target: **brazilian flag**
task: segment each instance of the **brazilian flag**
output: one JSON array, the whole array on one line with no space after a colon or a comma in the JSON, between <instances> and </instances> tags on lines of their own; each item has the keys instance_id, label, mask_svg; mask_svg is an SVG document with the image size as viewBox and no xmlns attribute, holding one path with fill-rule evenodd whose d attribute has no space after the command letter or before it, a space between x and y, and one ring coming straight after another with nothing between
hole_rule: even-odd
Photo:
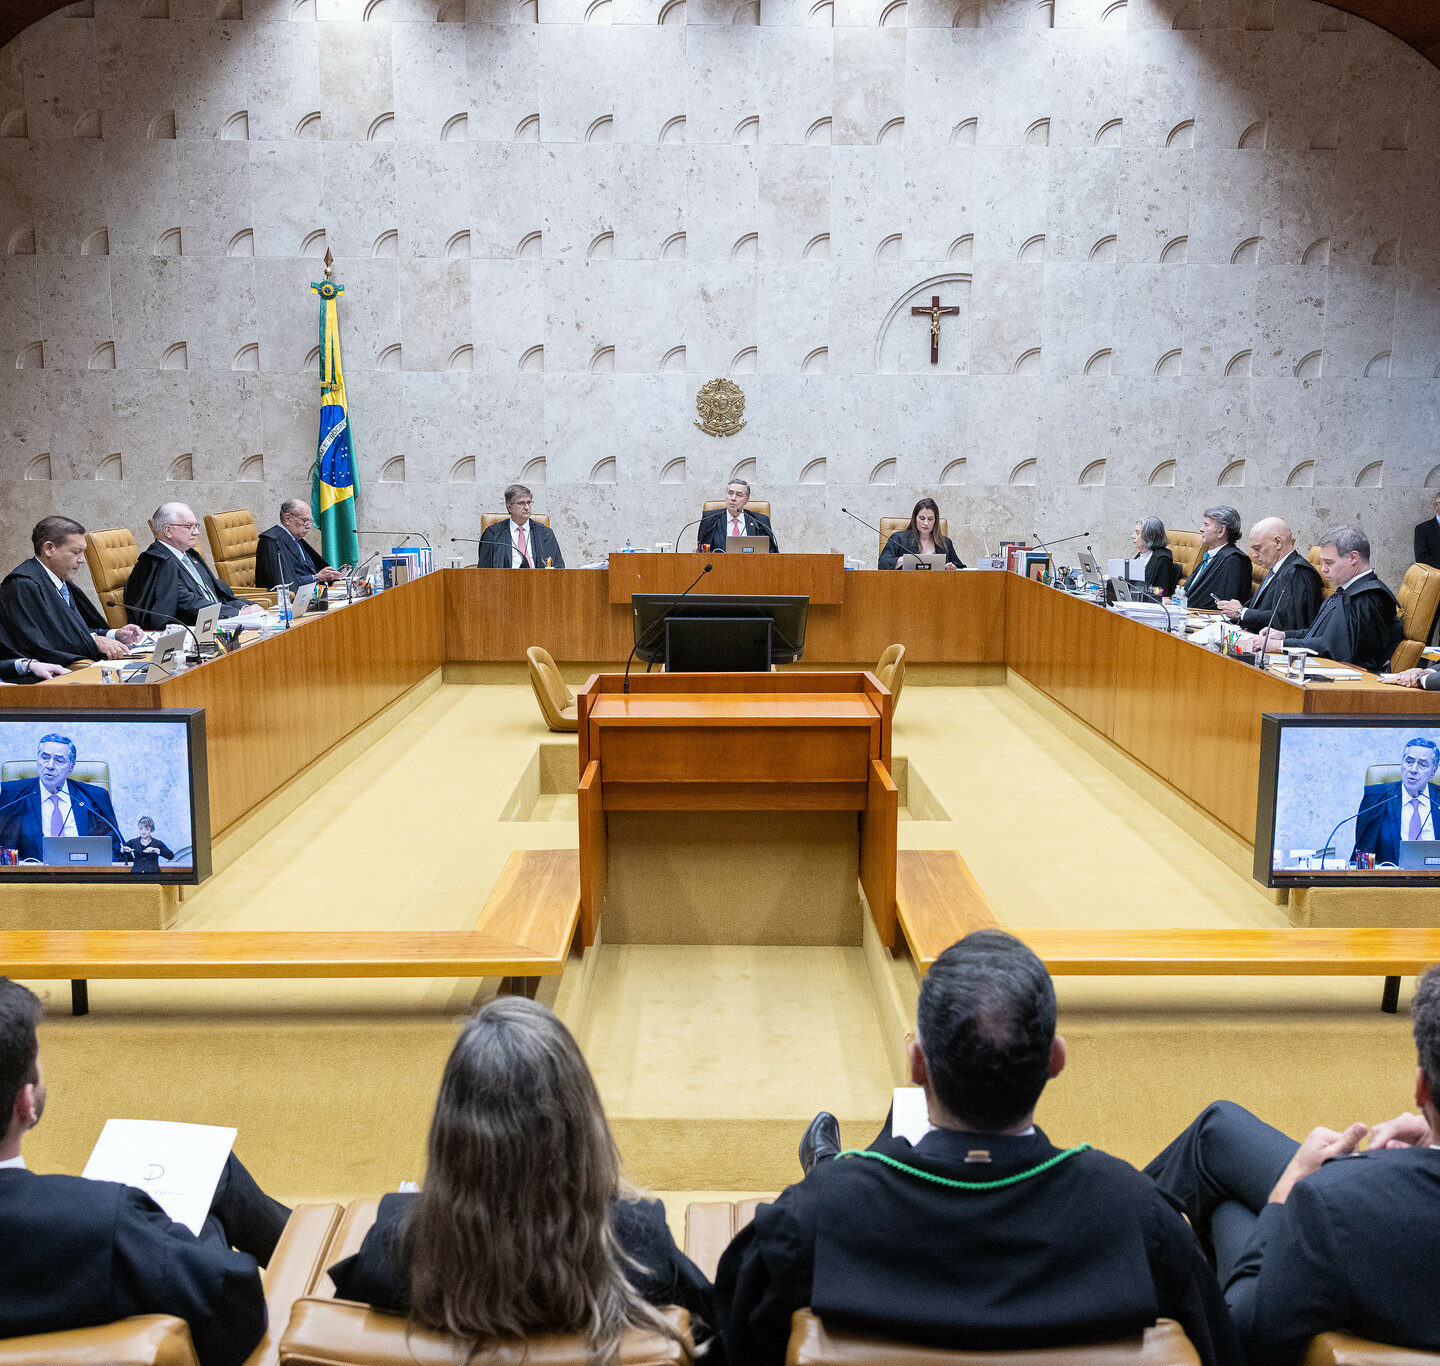
<instances>
[{"instance_id":1,"label":"brazilian flag","mask_svg":"<svg viewBox=\"0 0 1440 1366\"><path fill-rule=\"evenodd\" d=\"M355 511L358 488L353 445L343 379L339 331L338 302L344 287L328 279L310 286L319 299L321 406L317 456L314 468L311 499L313 518L321 533L324 558L333 566L354 565L359 558Z\"/></svg>"}]
</instances>

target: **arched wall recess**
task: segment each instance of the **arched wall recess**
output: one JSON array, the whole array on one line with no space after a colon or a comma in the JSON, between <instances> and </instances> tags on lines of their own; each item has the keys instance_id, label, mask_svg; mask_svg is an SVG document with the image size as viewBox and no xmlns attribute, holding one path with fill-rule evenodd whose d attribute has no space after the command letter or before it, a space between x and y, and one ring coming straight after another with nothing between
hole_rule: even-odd
<instances>
[{"instance_id":1,"label":"arched wall recess","mask_svg":"<svg viewBox=\"0 0 1440 1366\"><path fill-rule=\"evenodd\" d=\"M1176 460L1170 459L1161 462L1152 471L1147 481L1148 486L1155 487L1173 487L1175 483L1177 464Z\"/></svg>"},{"instance_id":2,"label":"arched wall recess","mask_svg":"<svg viewBox=\"0 0 1440 1366\"><path fill-rule=\"evenodd\" d=\"M966 484L968 472L968 461L964 457L950 461L941 472L939 483L943 486L962 486Z\"/></svg>"},{"instance_id":3,"label":"arched wall recess","mask_svg":"<svg viewBox=\"0 0 1440 1366\"><path fill-rule=\"evenodd\" d=\"M871 471L868 482L872 485L892 486L896 484L898 467L896 458L886 458L878 463Z\"/></svg>"},{"instance_id":4,"label":"arched wall recess","mask_svg":"<svg viewBox=\"0 0 1440 1366\"><path fill-rule=\"evenodd\" d=\"M757 466L756 461L752 456L741 460L732 470L730 480L745 480L754 483L758 482Z\"/></svg>"},{"instance_id":5,"label":"arched wall recess","mask_svg":"<svg viewBox=\"0 0 1440 1366\"><path fill-rule=\"evenodd\" d=\"M612 485L618 482L617 475L617 464L614 457L606 457L597 462L592 468L589 481L593 485Z\"/></svg>"},{"instance_id":6,"label":"arched wall recess","mask_svg":"<svg viewBox=\"0 0 1440 1366\"><path fill-rule=\"evenodd\" d=\"M521 481L530 484L543 484L547 482L548 467L546 458L538 455L525 463L521 470Z\"/></svg>"},{"instance_id":7,"label":"arched wall recess","mask_svg":"<svg viewBox=\"0 0 1440 1366\"><path fill-rule=\"evenodd\" d=\"M263 482L265 475L263 454L257 454L247 458L241 463L237 476L238 482Z\"/></svg>"},{"instance_id":8,"label":"arched wall recess","mask_svg":"<svg viewBox=\"0 0 1440 1366\"><path fill-rule=\"evenodd\" d=\"M193 455L188 452L175 458L170 464L167 477L168 481L191 481L194 477Z\"/></svg>"},{"instance_id":9,"label":"arched wall recess","mask_svg":"<svg viewBox=\"0 0 1440 1366\"><path fill-rule=\"evenodd\" d=\"M449 475L449 483L474 483L476 479L476 462L474 456L465 456L456 461L452 466Z\"/></svg>"},{"instance_id":10,"label":"arched wall recess","mask_svg":"<svg viewBox=\"0 0 1440 1366\"><path fill-rule=\"evenodd\" d=\"M659 483L670 485L682 484L686 481L687 462L685 457L677 457L667 462L660 470Z\"/></svg>"},{"instance_id":11,"label":"arched wall recess","mask_svg":"<svg viewBox=\"0 0 1440 1366\"><path fill-rule=\"evenodd\" d=\"M807 463L801 471L799 484L809 486L822 486L828 483L828 462L823 456Z\"/></svg>"},{"instance_id":12,"label":"arched wall recess","mask_svg":"<svg viewBox=\"0 0 1440 1366\"><path fill-rule=\"evenodd\" d=\"M1011 486L1020 487L1031 487L1036 486L1038 462L1033 458L1022 461L1013 468L1010 474L1008 482Z\"/></svg>"},{"instance_id":13,"label":"arched wall recess","mask_svg":"<svg viewBox=\"0 0 1440 1366\"><path fill-rule=\"evenodd\" d=\"M399 455L387 460L380 470L379 483L406 483L406 461L404 455Z\"/></svg>"}]
</instances>

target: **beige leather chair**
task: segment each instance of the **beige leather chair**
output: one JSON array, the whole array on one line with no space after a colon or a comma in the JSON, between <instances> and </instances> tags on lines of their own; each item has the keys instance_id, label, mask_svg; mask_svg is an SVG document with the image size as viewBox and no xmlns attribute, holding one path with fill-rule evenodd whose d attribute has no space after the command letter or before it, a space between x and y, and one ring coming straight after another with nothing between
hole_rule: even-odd
<instances>
[{"instance_id":1,"label":"beige leather chair","mask_svg":"<svg viewBox=\"0 0 1440 1366\"><path fill-rule=\"evenodd\" d=\"M406 1318L335 1298L335 1289L327 1274L317 1276L311 1293L295 1302L280 1341L278 1361L286 1366L468 1366L518 1366L523 1356L516 1343L470 1356L467 1346L446 1334L412 1327ZM628 1332L616 1360L618 1366L687 1366L694 1358L689 1343L689 1315L681 1309L663 1311L685 1338L680 1344L655 1334ZM378 1200L357 1200L347 1206L328 1248L323 1265L328 1267L357 1251L375 1218ZM588 1366L590 1358L585 1340L572 1335L546 1335L523 1343L524 1366Z\"/></svg>"},{"instance_id":2,"label":"beige leather chair","mask_svg":"<svg viewBox=\"0 0 1440 1366\"><path fill-rule=\"evenodd\" d=\"M1268 572L1268 571L1262 568L1258 562L1252 559L1252 575L1251 598L1257 593Z\"/></svg>"},{"instance_id":3,"label":"beige leather chair","mask_svg":"<svg viewBox=\"0 0 1440 1366\"><path fill-rule=\"evenodd\" d=\"M714 1281L720 1257L735 1235L752 1220L761 1200L752 1199L738 1202L693 1202L687 1206L685 1218L685 1253L702 1271L709 1280Z\"/></svg>"},{"instance_id":4,"label":"beige leather chair","mask_svg":"<svg viewBox=\"0 0 1440 1366\"><path fill-rule=\"evenodd\" d=\"M547 651L538 646L528 648L526 653L532 688L549 729L558 732L574 732L578 730L578 716L575 696L565 683L553 659Z\"/></svg>"},{"instance_id":5,"label":"beige leather chair","mask_svg":"<svg viewBox=\"0 0 1440 1366\"><path fill-rule=\"evenodd\" d=\"M875 670L876 677L892 693L892 719L900 697L905 675L905 646L894 644L884 650Z\"/></svg>"},{"instance_id":6,"label":"beige leather chair","mask_svg":"<svg viewBox=\"0 0 1440 1366\"><path fill-rule=\"evenodd\" d=\"M893 534L906 528L909 524L910 519L901 517L882 517L879 522L879 553L883 553L886 545ZM938 528L940 536L948 539L948 518L939 518Z\"/></svg>"},{"instance_id":7,"label":"beige leather chair","mask_svg":"<svg viewBox=\"0 0 1440 1366\"><path fill-rule=\"evenodd\" d=\"M508 512L482 513L480 527L482 535L491 526L507 520ZM550 516L542 515L532 515L530 519L548 528L550 524Z\"/></svg>"},{"instance_id":8,"label":"beige leather chair","mask_svg":"<svg viewBox=\"0 0 1440 1366\"><path fill-rule=\"evenodd\" d=\"M1380 764L1370 765L1366 771L1365 783L1366 787L1381 784L1399 783L1401 779L1400 764Z\"/></svg>"},{"instance_id":9,"label":"beige leather chair","mask_svg":"<svg viewBox=\"0 0 1440 1366\"><path fill-rule=\"evenodd\" d=\"M197 1361L186 1321L165 1314L134 1317L98 1327L0 1340L0 1366L141 1366L196 1366ZM339 1205L299 1205L293 1212L263 1278L269 1325L265 1336L247 1359L246 1366L277 1366L279 1338L296 1300L315 1285L329 1263L327 1256L342 1215Z\"/></svg>"},{"instance_id":10,"label":"beige leather chair","mask_svg":"<svg viewBox=\"0 0 1440 1366\"><path fill-rule=\"evenodd\" d=\"M79 760L69 776L75 781L93 784L104 788L107 792L111 791L109 763L105 761L91 760ZM13 759L0 763L0 782L23 781L34 781L37 777L37 762L32 759Z\"/></svg>"},{"instance_id":11,"label":"beige leather chair","mask_svg":"<svg viewBox=\"0 0 1440 1366\"><path fill-rule=\"evenodd\" d=\"M1385 1345L1358 1338L1346 1333L1332 1332L1319 1335L1312 1339L1301 1366L1436 1366L1440 1361L1440 1353Z\"/></svg>"},{"instance_id":12,"label":"beige leather chair","mask_svg":"<svg viewBox=\"0 0 1440 1366\"><path fill-rule=\"evenodd\" d=\"M276 599L273 592L256 588L255 580L256 553L259 534L251 513L244 509L204 515L204 520L216 574L239 599L273 605Z\"/></svg>"},{"instance_id":13,"label":"beige leather chair","mask_svg":"<svg viewBox=\"0 0 1440 1366\"><path fill-rule=\"evenodd\" d=\"M1390 664L1391 671L1398 672L1417 666L1430 635L1440 603L1440 571L1430 566L1414 563L1407 569L1397 598L1405 637L1394 651Z\"/></svg>"},{"instance_id":14,"label":"beige leather chair","mask_svg":"<svg viewBox=\"0 0 1440 1366\"><path fill-rule=\"evenodd\" d=\"M1325 577L1321 568L1322 554L1321 547L1312 545L1306 555L1309 562L1321 576L1323 591L1323 597L1327 598L1333 594L1334 588Z\"/></svg>"},{"instance_id":15,"label":"beige leather chair","mask_svg":"<svg viewBox=\"0 0 1440 1366\"><path fill-rule=\"evenodd\" d=\"M1177 530L1166 528L1167 539L1175 562L1184 577L1188 579L1201 558L1200 535L1198 531Z\"/></svg>"},{"instance_id":16,"label":"beige leather chair","mask_svg":"<svg viewBox=\"0 0 1440 1366\"><path fill-rule=\"evenodd\" d=\"M766 519L767 521L771 521L771 504L767 501L751 500L747 505L747 509ZM702 505L702 513L726 508L727 504L725 499L705 501Z\"/></svg>"},{"instance_id":17,"label":"beige leather chair","mask_svg":"<svg viewBox=\"0 0 1440 1366\"><path fill-rule=\"evenodd\" d=\"M1012 1351L973 1351L914 1346L855 1333L827 1329L808 1309L796 1312L786 1358L787 1366L1199 1366L1199 1357L1178 1323L1164 1318L1138 1336L1105 1343L1068 1347Z\"/></svg>"},{"instance_id":18,"label":"beige leather chair","mask_svg":"<svg viewBox=\"0 0 1440 1366\"><path fill-rule=\"evenodd\" d=\"M139 548L131 532L125 528L86 532L86 561L101 608L110 627L119 629L128 623L123 603L123 591L139 555Z\"/></svg>"}]
</instances>

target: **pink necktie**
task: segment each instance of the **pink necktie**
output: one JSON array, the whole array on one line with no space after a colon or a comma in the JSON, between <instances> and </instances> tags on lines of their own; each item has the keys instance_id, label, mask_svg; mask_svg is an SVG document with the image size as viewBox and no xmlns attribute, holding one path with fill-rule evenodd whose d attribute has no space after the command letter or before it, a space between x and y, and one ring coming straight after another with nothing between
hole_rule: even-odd
<instances>
[{"instance_id":1,"label":"pink necktie","mask_svg":"<svg viewBox=\"0 0 1440 1366\"><path fill-rule=\"evenodd\" d=\"M526 539L525 527L522 525L517 528L518 548L523 560L526 564L530 563L530 557Z\"/></svg>"},{"instance_id":2,"label":"pink necktie","mask_svg":"<svg viewBox=\"0 0 1440 1366\"><path fill-rule=\"evenodd\" d=\"M729 534L737 537L743 534L741 530L738 516L732 516L732 526Z\"/></svg>"},{"instance_id":3,"label":"pink necktie","mask_svg":"<svg viewBox=\"0 0 1440 1366\"><path fill-rule=\"evenodd\" d=\"M63 836L64 822L61 812L58 794L51 796L52 809L50 835L57 837Z\"/></svg>"},{"instance_id":4,"label":"pink necktie","mask_svg":"<svg viewBox=\"0 0 1440 1366\"><path fill-rule=\"evenodd\" d=\"M1412 798L1411 806L1412 811L1407 839L1412 842L1420 840L1423 826L1419 805L1418 798Z\"/></svg>"}]
</instances>

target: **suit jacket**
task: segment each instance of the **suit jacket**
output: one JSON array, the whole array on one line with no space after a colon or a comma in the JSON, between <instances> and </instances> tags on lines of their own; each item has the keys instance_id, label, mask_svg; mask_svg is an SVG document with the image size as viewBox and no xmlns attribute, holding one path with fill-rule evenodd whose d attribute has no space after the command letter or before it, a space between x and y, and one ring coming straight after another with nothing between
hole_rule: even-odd
<instances>
[{"instance_id":1,"label":"suit jacket","mask_svg":"<svg viewBox=\"0 0 1440 1366\"><path fill-rule=\"evenodd\" d=\"M787 1189L738 1234L721 1258L716 1279L716 1305L728 1360L750 1366L782 1366L794 1310L808 1306L826 1323L949 1349L1006 1350L1098 1341L1139 1331L1163 1315L1179 1320L1205 1366L1237 1366L1241 1352L1215 1277L1189 1225L1152 1183L1129 1165L1098 1151L1083 1151L1034 1176L985 1191L949 1189L860 1155L819 1162L802 1182ZM1041 1131L1024 1137L978 1136L937 1129L913 1147L904 1139L882 1136L872 1150L948 1180L994 1181L1028 1172L1058 1153ZM977 1148L989 1154L984 1164L966 1159Z\"/></svg>"},{"instance_id":2,"label":"suit jacket","mask_svg":"<svg viewBox=\"0 0 1440 1366\"><path fill-rule=\"evenodd\" d=\"M714 552L723 553L726 545L729 520L727 509L713 509L703 515L697 533L697 547L704 545ZM747 535L766 535L769 539L771 553L778 553L778 544L768 520L762 516L745 509L742 513L742 520Z\"/></svg>"},{"instance_id":3,"label":"suit jacket","mask_svg":"<svg viewBox=\"0 0 1440 1366\"><path fill-rule=\"evenodd\" d=\"M1414 531L1414 561L1440 569L1440 519L1432 517L1417 525Z\"/></svg>"},{"instance_id":4,"label":"suit jacket","mask_svg":"<svg viewBox=\"0 0 1440 1366\"><path fill-rule=\"evenodd\" d=\"M20 858L41 859L45 831L41 784L37 778L0 783L0 847L19 849ZM78 782L70 779L68 785L77 836L110 836L114 861L120 863L122 839L119 833L110 794L100 785Z\"/></svg>"},{"instance_id":5,"label":"suit jacket","mask_svg":"<svg viewBox=\"0 0 1440 1366\"><path fill-rule=\"evenodd\" d=\"M1395 782L1365 786L1359 805L1353 852L1374 853L1377 863L1398 863L1399 845L1403 837L1401 829L1404 800L1403 783ZM1440 826L1440 785L1433 782L1428 785L1433 822Z\"/></svg>"},{"instance_id":6,"label":"suit jacket","mask_svg":"<svg viewBox=\"0 0 1440 1366\"><path fill-rule=\"evenodd\" d=\"M1286 633L1285 644L1313 649L1333 660L1377 672L1384 671L1403 633L1395 597L1373 571L1367 571L1323 602L1309 629L1304 634Z\"/></svg>"},{"instance_id":7,"label":"suit jacket","mask_svg":"<svg viewBox=\"0 0 1440 1366\"><path fill-rule=\"evenodd\" d=\"M167 545L154 540L139 557L125 586L124 601L130 619L147 631L159 629L171 621L193 626L199 611L210 604ZM221 608L220 617L227 618L238 615L243 606L228 587L217 578L197 551L191 549L186 556L210 588Z\"/></svg>"},{"instance_id":8,"label":"suit jacket","mask_svg":"<svg viewBox=\"0 0 1440 1366\"><path fill-rule=\"evenodd\" d=\"M1179 572L1171 552L1168 547L1151 548L1150 557L1146 564L1144 581L1147 588L1159 588L1164 596L1172 595L1178 582Z\"/></svg>"},{"instance_id":9,"label":"suit jacket","mask_svg":"<svg viewBox=\"0 0 1440 1366\"><path fill-rule=\"evenodd\" d=\"M239 1366L265 1333L266 1311L260 1274L254 1259L227 1246L217 1223L197 1238L185 1226L172 1222L147 1195L122 1184L0 1168L0 1338L97 1326L135 1315L161 1313L186 1319L201 1366Z\"/></svg>"},{"instance_id":10,"label":"suit jacket","mask_svg":"<svg viewBox=\"0 0 1440 1366\"><path fill-rule=\"evenodd\" d=\"M487 528L480 539L478 563L480 568L511 568L513 563L513 549L508 519ZM544 567L547 559L552 560L555 568L565 568L558 540L550 528L532 518L526 521L527 539L531 553L531 567Z\"/></svg>"},{"instance_id":11,"label":"suit jacket","mask_svg":"<svg viewBox=\"0 0 1440 1366\"><path fill-rule=\"evenodd\" d=\"M283 525L278 524L261 533L257 541L255 574L257 587L271 590L284 580L292 589L315 582L317 570L329 567L327 561L306 541L295 538Z\"/></svg>"},{"instance_id":12,"label":"suit jacket","mask_svg":"<svg viewBox=\"0 0 1440 1366\"><path fill-rule=\"evenodd\" d=\"M108 628L104 615L74 583L69 584L73 607L69 607L40 562L32 557L19 565L0 584L0 655L26 657L69 666L76 659L95 659L98 653L92 633L104 634Z\"/></svg>"},{"instance_id":13,"label":"suit jacket","mask_svg":"<svg viewBox=\"0 0 1440 1366\"><path fill-rule=\"evenodd\" d=\"M1186 582L1185 587L1188 607L1211 611L1218 600L1238 600L1243 606L1248 603L1252 589L1252 567L1250 558L1235 545L1227 544L1210 553L1210 557L1202 569L1198 566Z\"/></svg>"},{"instance_id":14,"label":"suit jacket","mask_svg":"<svg viewBox=\"0 0 1440 1366\"><path fill-rule=\"evenodd\" d=\"M677 1247L667 1225L662 1201L636 1199L615 1201L612 1207L615 1232L622 1250L641 1265L625 1267L627 1278L643 1299L654 1306L677 1305L690 1310L693 1334L697 1343L711 1335L715 1319L711 1286L703 1274ZM366 1235L359 1252L329 1268L339 1296L396 1313L408 1313L410 1306L409 1270L400 1257L397 1242L407 1212L418 1197L411 1193L385 1195L380 1201L376 1221Z\"/></svg>"},{"instance_id":15,"label":"suit jacket","mask_svg":"<svg viewBox=\"0 0 1440 1366\"><path fill-rule=\"evenodd\" d=\"M1434 1267L1440 1255L1440 1151L1422 1147L1371 1152L1329 1162L1296 1185L1284 1204L1266 1204L1225 1290L1235 1321L1253 1366L1297 1366L1312 1335L1340 1329L1385 1343L1431 1351L1440 1350L1440 1305L1434 1293Z\"/></svg>"},{"instance_id":16,"label":"suit jacket","mask_svg":"<svg viewBox=\"0 0 1440 1366\"><path fill-rule=\"evenodd\" d=\"M1249 606L1241 612L1238 622L1245 631L1256 632L1270 625L1273 611L1275 629L1305 633L1314 620L1324 599L1323 579L1306 558L1293 550L1276 571L1269 575Z\"/></svg>"},{"instance_id":17,"label":"suit jacket","mask_svg":"<svg viewBox=\"0 0 1440 1366\"><path fill-rule=\"evenodd\" d=\"M880 555L878 568L882 570L897 569L900 555L921 553L918 533L907 526L890 537ZM959 558L950 539L939 535L938 530L934 537L937 553L945 553L947 565L952 564L959 568L965 568L964 563Z\"/></svg>"}]
</instances>

